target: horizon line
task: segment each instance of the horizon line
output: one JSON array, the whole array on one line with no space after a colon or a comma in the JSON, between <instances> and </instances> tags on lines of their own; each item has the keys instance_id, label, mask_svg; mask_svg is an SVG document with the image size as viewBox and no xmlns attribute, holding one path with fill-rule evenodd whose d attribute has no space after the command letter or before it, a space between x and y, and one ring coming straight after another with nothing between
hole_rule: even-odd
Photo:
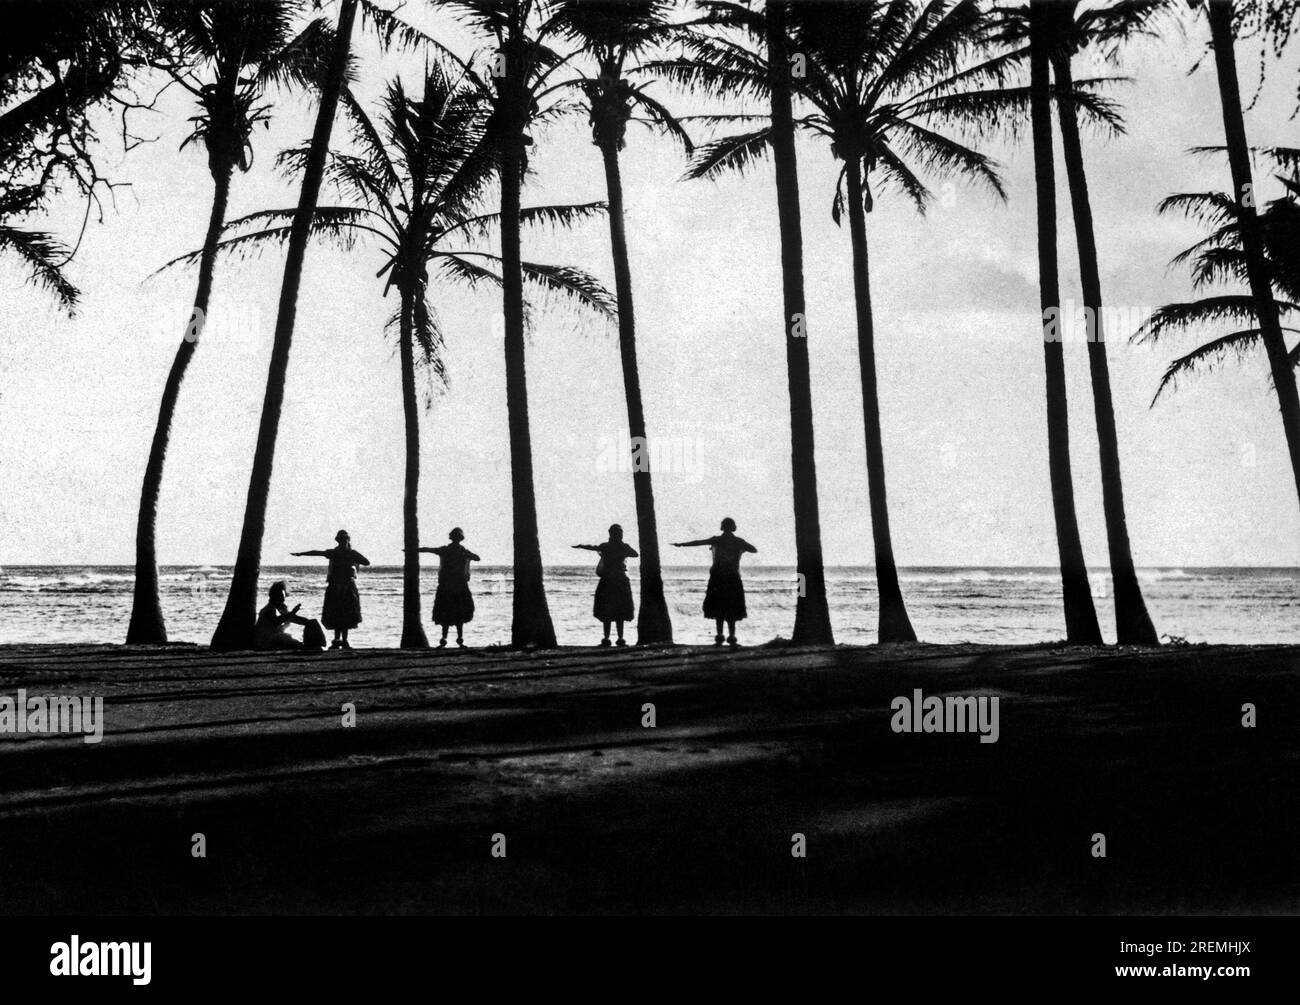
<instances>
[{"instance_id":1,"label":"horizon line","mask_svg":"<svg viewBox=\"0 0 1300 1005\"><path fill-rule=\"evenodd\" d=\"M1241 564L1233 565L1196 565L1195 564L1141 565L1134 567L1140 571L1186 571L1263 570L1300 572L1300 565ZM953 570L1022 570L1051 572L1060 571L1057 565L1040 565L980 563L929 565L897 565L900 571ZM134 563L60 562L25 562L21 563L0 563L0 576L7 569L68 568L93 568L134 570ZM159 563L158 569L234 569L233 563L193 562L189 563ZM265 562L261 567L288 568L323 568L314 562ZM875 570L874 564L825 564L823 569ZM797 569L796 563L764 564L755 562L745 567L749 569ZM697 569L708 566L705 562L697 564L661 563L661 568ZM478 568L512 568L512 562L479 562ZM548 568L587 568L584 563L557 563L543 563ZM401 564L371 563L369 569L403 569ZM1109 566L1089 565L1087 569L1108 572ZM426 568L436 568L432 562Z\"/></svg>"}]
</instances>

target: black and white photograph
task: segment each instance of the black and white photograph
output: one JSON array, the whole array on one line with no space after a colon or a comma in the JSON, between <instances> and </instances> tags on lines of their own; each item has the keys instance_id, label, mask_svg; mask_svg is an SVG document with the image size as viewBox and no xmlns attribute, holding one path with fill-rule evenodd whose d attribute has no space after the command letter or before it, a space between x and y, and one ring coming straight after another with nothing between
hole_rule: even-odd
<instances>
[{"instance_id":1,"label":"black and white photograph","mask_svg":"<svg viewBox=\"0 0 1300 1005\"><path fill-rule=\"evenodd\" d=\"M208 957L269 953L268 940L320 939L310 973L328 991L331 959L362 967L384 938L425 939L467 917L852 918L874 978L982 960L996 993L1048 965L1056 986L1248 989L1296 986L1293 921L1300 909L1300 11L1298 0L0 0L0 932L3 971L76 994L202 991ZM513 968L492 950L472 965L440 940L448 968ZM653 936L612 928L610 945L651 954Z\"/></svg>"}]
</instances>

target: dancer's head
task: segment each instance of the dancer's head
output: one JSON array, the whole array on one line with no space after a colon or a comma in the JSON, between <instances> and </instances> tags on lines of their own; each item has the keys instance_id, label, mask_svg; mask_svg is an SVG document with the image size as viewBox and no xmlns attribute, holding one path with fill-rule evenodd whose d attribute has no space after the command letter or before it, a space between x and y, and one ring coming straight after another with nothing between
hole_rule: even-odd
<instances>
[{"instance_id":1,"label":"dancer's head","mask_svg":"<svg viewBox=\"0 0 1300 1005\"><path fill-rule=\"evenodd\" d=\"M283 581L277 581L270 586L269 597L271 603L278 606L284 604L287 593L286 583Z\"/></svg>"},{"instance_id":2,"label":"dancer's head","mask_svg":"<svg viewBox=\"0 0 1300 1005\"><path fill-rule=\"evenodd\" d=\"M350 543L350 537L347 531L340 529L335 537L335 541L342 546L348 546Z\"/></svg>"},{"instance_id":3,"label":"dancer's head","mask_svg":"<svg viewBox=\"0 0 1300 1005\"><path fill-rule=\"evenodd\" d=\"M449 533L449 539L454 542L459 542L463 540L465 536L461 528L455 526Z\"/></svg>"},{"instance_id":4,"label":"dancer's head","mask_svg":"<svg viewBox=\"0 0 1300 1005\"><path fill-rule=\"evenodd\" d=\"M618 524L612 524L609 529L609 536L610 540L619 541L623 540L623 528Z\"/></svg>"},{"instance_id":5,"label":"dancer's head","mask_svg":"<svg viewBox=\"0 0 1300 1005\"><path fill-rule=\"evenodd\" d=\"M728 517L722 520L720 527L723 532L735 532L737 526L735 522L732 518Z\"/></svg>"}]
</instances>

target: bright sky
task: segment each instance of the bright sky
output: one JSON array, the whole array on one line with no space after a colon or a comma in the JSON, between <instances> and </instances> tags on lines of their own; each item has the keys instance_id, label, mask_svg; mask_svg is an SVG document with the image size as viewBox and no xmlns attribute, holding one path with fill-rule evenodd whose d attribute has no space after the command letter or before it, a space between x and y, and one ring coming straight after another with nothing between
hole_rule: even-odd
<instances>
[{"instance_id":1,"label":"bright sky","mask_svg":"<svg viewBox=\"0 0 1300 1005\"><path fill-rule=\"evenodd\" d=\"M901 565L1054 565L1056 554L1048 479L1030 150L985 144L1004 165L1009 203L957 186L921 219L900 198L881 198L869 220L881 398L895 549ZM192 113L188 95L174 88L138 127L159 140L123 156L111 122L102 129L106 169L132 185L87 233L70 272L85 294L77 319L65 319L10 259L0 258L5 327L0 360L0 563L131 563L141 478L164 379L190 308L196 268L148 278L164 261L201 245L212 190L202 153L178 150ZM682 182L683 158L672 142L634 130L623 158L642 374L650 431L676 450L676 462L654 476L663 541L706 536L729 514L767 563L793 563L788 414L774 189L770 163L718 183ZM373 247L346 253L315 245L307 256L262 559L283 563L291 550L327 547L340 526L374 562L400 563L403 441L398 368ZM1300 513L1263 355L1193 380L1149 409L1162 368L1194 342L1135 350L1113 331L1109 349L1133 547L1138 565L1300 564ZM1155 204L1169 192L1228 187L1227 164L1184 154L1190 146L1223 142L1212 62L1188 77L1209 33L1194 23L1188 35L1131 49L1122 91L1129 133L1116 141L1090 137L1086 149L1108 305L1135 313L1191 295L1189 277L1166 263L1200 234L1192 223L1155 215ZM210 318L181 394L158 519L160 562L228 564L234 560L266 375L284 255L270 250L262 258L219 265ZM615 332L563 308L539 312L527 363L542 549L548 563L571 562L570 543L599 540L610 522L621 522L636 543L631 477L607 463L627 426ZM484 561L509 563L511 523L499 294L447 287L432 294L446 333L451 385L423 416L422 538L435 545L457 524ZM836 167L827 149L808 139L799 149L823 541L828 564L869 564L872 559L848 236L828 215ZM577 119L539 136L526 203L602 200L604 178L584 120ZM1107 562L1085 346L1067 347L1076 500L1089 564ZM272 168L276 152L309 136L314 107L299 97L281 101L250 172L235 179L230 216L295 202L295 187ZM526 257L583 266L613 285L606 224L600 218L569 232L526 234ZM1292 73L1277 72L1247 119L1253 143L1296 145ZM371 39L360 43L365 100L399 69L417 81L419 57L381 57ZM1069 213L1061 225L1062 296L1079 298ZM74 240L85 205L70 196L52 212L49 228ZM1258 50L1242 46L1244 86L1253 86ZM460 31L429 20L453 46L467 53ZM667 558L706 562L707 554L675 552ZM1057 200L1069 207L1061 173Z\"/></svg>"}]
</instances>

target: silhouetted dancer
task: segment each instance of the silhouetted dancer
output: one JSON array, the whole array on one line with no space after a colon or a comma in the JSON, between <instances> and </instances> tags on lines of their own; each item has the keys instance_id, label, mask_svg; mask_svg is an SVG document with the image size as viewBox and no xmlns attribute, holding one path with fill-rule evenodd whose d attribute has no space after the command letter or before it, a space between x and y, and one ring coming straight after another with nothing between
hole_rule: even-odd
<instances>
[{"instance_id":1,"label":"silhouetted dancer","mask_svg":"<svg viewBox=\"0 0 1300 1005\"><path fill-rule=\"evenodd\" d=\"M333 631L334 637L329 649L351 649L348 639L348 632L362 622L361 606L356 580L357 566L370 566L369 560L351 547L349 534L341 529L336 535L337 548L290 553L296 557L322 557L328 559L328 571L322 618L324 627Z\"/></svg>"},{"instance_id":2,"label":"silhouetted dancer","mask_svg":"<svg viewBox=\"0 0 1300 1005\"><path fill-rule=\"evenodd\" d=\"M617 625L617 646L626 646L623 625L634 617L634 603L625 563L627 558L639 557L637 552L623 541L623 528L615 523L609 529L609 540L599 545L573 545L577 549L595 551L600 555L596 570L598 579L593 608L594 617L602 622L604 635L600 643L602 647L609 647L611 622Z\"/></svg>"},{"instance_id":3,"label":"silhouetted dancer","mask_svg":"<svg viewBox=\"0 0 1300 1005\"><path fill-rule=\"evenodd\" d=\"M726 622L729 633L726 640L731 646L736 647L735 623L747 617L744 589L739 570L740 559L744 553L756 553L756 548L735 534L736 522L728 517L721 521L721 534L707 539L673 543L677 547L710 546L712 553L712 563L703 606L704 616L716 621L715 646L723 643L723 623Z\"/></svg>"},{"instance_id":4,"label":"silhouetted dancer","mask_svg":"<svg viewBox=\"0 0 1300 1005\"><path fill-rule=\"evenodd\" d=\"M269 601L260 611L256 622L254 646L259 651L311 649L323 649L325 640L323 630L318 621L299 616L300 603L290 610L287 606L287 587L283 581L277 581L270 588ZM284 630L287 624L304 626L303 640L299 640Z\"/></svg>"},{"instance_id":5,"label":"silhouetted dancer","mask_svg":"<svg viewBox=\"0 0 1300 1005\"><path fill-rule=\"evenodd\" d=\"M471 561L480 561L480 557L461 545L465 533L457 526L449 532L450 544L437 547L419 548L418 551L438 555L440 559L437 585L431 619L443 629L438 647L446 647L449 626L455 625L457 646L464 647L463 625L473 620L475 605L469 586Z\"/></svg>"}]
</instances>

